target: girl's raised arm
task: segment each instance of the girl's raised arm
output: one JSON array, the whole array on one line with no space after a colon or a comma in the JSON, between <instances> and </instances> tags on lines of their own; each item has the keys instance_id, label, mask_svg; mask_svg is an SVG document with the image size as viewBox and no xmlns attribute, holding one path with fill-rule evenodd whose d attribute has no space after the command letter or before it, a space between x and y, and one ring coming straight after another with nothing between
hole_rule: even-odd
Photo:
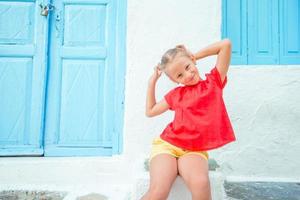
<instances>
[{"instance_id":1,"label":"girl's raised arm","mask_svg":"<svg viewBox=\"0 0 300 200\"><path fill-rule=\"evenodd\" d=\"M169 108L169 106L165 99L162 100L158 102L156 102L155 93L155 86L158 79L161 75L162 71L157 68L159 67L156 67L154 73L149 80L147 92L146 105L146 116L149 117L153 117L162 113L168 110Z\"/></svg>"},{"instance_id":2,"label":"girl's raised arm","mask_svg":"<svg viewBox=\"0 0 300 200\"><path fill-rule=\"evenodd\" d=\"M217 59L216 66L221 76L223 82L227 74L230 63L231 55L231 41L228 39L224 39L220 41L212 44L204 48L195 54L194 55L194 56L196 60L212 55L217 55Z\"/></svg>"},{"instance_id":3,"label":"girl's raised arm","mask_svg":"<svg viewBox=\"0 0 300 200\"><path fill-rule=\"evenodd\" d=\"M230 63L231 55L231 41L228 39L224 39L226 40L222 40L222 45L217 57L217 61L216 66L221 76L221 78L222 82L223 82L227 74Z\"/></svg>"}]
</instances>

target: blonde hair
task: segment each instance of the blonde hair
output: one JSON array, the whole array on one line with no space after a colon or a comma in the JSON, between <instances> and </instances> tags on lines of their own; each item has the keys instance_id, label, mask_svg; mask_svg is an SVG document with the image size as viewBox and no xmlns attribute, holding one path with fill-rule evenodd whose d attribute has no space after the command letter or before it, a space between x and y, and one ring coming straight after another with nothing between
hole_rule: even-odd
<instances>
[{"instance_id":1,"label":"blonde hair","mask_svg":"<svg viewBox=\"0 0 300 200\"><path fill-rule=\"evenodd\" d=\"M159 69L163 71L166 69L167 64L171 63L176 57L181 56L185 56L190 57L191 55L191 53L186 49L184 45L178 45L174 48L170 49L165 52L161 59L161 61L158 66Z\"/></svg>"}]
</instances>

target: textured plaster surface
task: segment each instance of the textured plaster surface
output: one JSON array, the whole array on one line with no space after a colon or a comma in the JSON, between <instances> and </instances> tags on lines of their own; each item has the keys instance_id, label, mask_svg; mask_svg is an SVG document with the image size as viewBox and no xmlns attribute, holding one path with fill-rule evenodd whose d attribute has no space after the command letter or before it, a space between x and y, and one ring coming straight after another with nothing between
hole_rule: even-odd
<instances>
[{"instance_id":1,"label":"textured plaster surface","mask_svg":"<svg viewBox=\"0 0 300 200\"><path fill-rule=\"evenodd\" d=\"M299 168L300 162L297 158L300 151L300 106L299 102L300 98L300 66L244 66L242 67L232 67L229 74L230 79L228 87L225 91L225 98L238 141L222 149L215 151L213 155L222 167L226 174L232 176L249 176L265 178L272 177L282 179L287 178L293 180L300 180L300 172Z\"/></svg>"}]
</instances>

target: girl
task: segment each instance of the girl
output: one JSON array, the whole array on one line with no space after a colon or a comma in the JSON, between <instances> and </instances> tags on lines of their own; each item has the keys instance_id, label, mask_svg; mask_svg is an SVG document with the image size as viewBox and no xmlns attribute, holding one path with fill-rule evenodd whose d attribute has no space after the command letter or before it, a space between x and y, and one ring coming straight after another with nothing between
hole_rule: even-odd
<instances>
[{"instance_id":1,"label":"girl","mask_svg":"<svg viewBox=\"0 0 300 200\"><path fill-rule=\"evenodd\" d=\"M230 62L231 52L231 42L227 38L218 42L212 44L194 54L190 53L182 44L176 47L167 51L163 56L160 63L149 80L146 103L146 116L151 117L161 114L169 109L175 112L174 120L166 127L160 136L153 141L150 159L150 186L148 191L141 200L163 200L167 199L171 187L177 175L181 176L191 192L193 200L210 200L211 196L208 172L208 155L206 151L211 149L215 149L235 140L233 131L222 97L222 92L227 80L226 76ZM155 92L155 85L163 71L172 81L182 85L172 90L160 101L156 103ZM196 64L196 60L206 57L211 55L217 55L217 61L215 67L207 74L205 80L201 80Z\"/></svg>"}]
</instances>

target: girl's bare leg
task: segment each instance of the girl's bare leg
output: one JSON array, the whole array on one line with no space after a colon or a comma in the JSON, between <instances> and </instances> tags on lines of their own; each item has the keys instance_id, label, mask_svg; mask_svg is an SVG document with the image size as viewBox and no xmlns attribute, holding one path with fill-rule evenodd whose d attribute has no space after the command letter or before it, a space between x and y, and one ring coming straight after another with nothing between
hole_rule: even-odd
<instances>
[{"instance_id":1,"label":"girl's bare leg","mask_svg":"<svg viewBox=\"0 0 300 200\"><path fill-rule=\"evenodd\" d=\"M174 181L178 174L177 165L177 159L170 155L166 154L160 154L152 158L152 159L150 163L150 186L148 191L142 198L142 200L166 200L170 191L172 185Z\"/></svg>"},{"instance_id":2,"label":"girl's bare leg","mask_svg":"<svg viewBox=\"0 0 300 200\"><path fill-rule=\"evenodd\" d=\"M208 161L201 156L202 155L192 154L186 154L178 159L178 169L180 176L181 176L188 187L192 194L192 199L195 200L211 200L211 195L209 178L208 173Z\"/></svg>"}]
</instances>

